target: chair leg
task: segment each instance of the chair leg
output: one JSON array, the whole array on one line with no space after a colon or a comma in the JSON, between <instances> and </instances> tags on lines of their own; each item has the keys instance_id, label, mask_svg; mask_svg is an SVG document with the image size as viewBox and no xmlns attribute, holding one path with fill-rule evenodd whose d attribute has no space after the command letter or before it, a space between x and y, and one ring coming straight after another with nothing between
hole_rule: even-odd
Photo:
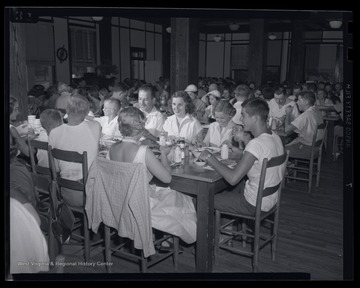
<instances>
[{"instance_id":1,"label":"chair leg","mask_svg":"<svg viewBox=\"0 0 360 288\"><path fill-rule=\"evenodd\" d=\"M218 264L219 250L220 232L220 217L221 215L219 211L217 210L215 210L215 228L214 243L214 262L216 266Z\"/></svg>"},{"instance_id":2,"label":"chair leg","mask_svg":"<svg viewBox=\"0 0 360 288\"><path fill-rule=\"evenodd\" d=\"M333 161L336 161L337 143L338 141L338 136L335 136L333 140L333 147L332 151L333 157Z\"/></svg>"},{"instance_id":3,"label":"chair leg","mask_svg":"<svg viewBox=\"0 0 360 288\"><path fill-rule=\"evenodd\" d=\"M272 241L271 242L271 253L272 261L275 261L275 258L277 246L278 229L279 221L279 216L277 211L276 214L274 216L273 233L273 235L275 235Z\"/></svg>"},{"instance_id":4,"label":"chair leg","mask_svg":"<svg viewBox=\"0 0 360 288\"><path fill-rule=\"evenodd\" d=\"M297 177L297 169L294 169L294 177ZM299 166L298 165L298 161L297 160L293 161L295 162L295 167ZM295 179L294 181L296 181Z\"/></svg>"},{"instance_id":5,"label":"chair leg","mask_svg":"<svg viewBox=\"0 0 360 288\"><path fill-rule=\"evenodd\" d=\"M84 237L85 255L85 260L88 261L90 260L90 232L88 228L88 223L86 214L85 212L83 213Z\"/></svg>"},{"instance_id":6,"label":"chair leg","mask_svg":"<svg viewBox=\"0 0 360 288\"><path fill-rule=\"evenodd\" d=\"M245 233L246 233L247 227L247 223L245 221L247 220L243 219L243 221L241 225L242 232ZM247 237L244 235L242 235L242 247L246 247L246 241Z\"/></svg>"},{"instance_id":7,"label":"chair leg","mask_svg":"<svg viewBox=\"0 0 360 288\"><path fill-rule=\"evenodd\" d=\"M252 268L252 272L256 272L258 271L259 255L260 230L260 223L254 223L255 227L254 228L254 235L253 254L253 259Z\"/></svg>"},{"instance_id":8,"label":"chair leg","mask_svg":"<svg viewBox=\"0 0 360 288\"><path fill-rule=\"evenodd\" d=\"M319 187L320 176L321 166L321 153L317 160L317 165L316 180L316 187Z\"/></svg>"},{"instance_id":9,"label":"chair leg","mask_svg":"<svg viewBox=\"0 0 360 288\"><path fill-rule=\"evenodd\" d=\"M141 250L142 259L141 260L141 273L147 273L147 258L144 257L143 250Z\"/></svg>"},{"instance_id":10,"label":"chair leg","mask_svg":"<svg viewBox=\"0 0 360 288\"><path fill-rule=\"evenodd\" d=\"M313 164L313 159L310 160L309 168L308 189L308 193L311 194L312 185L313 173L313 168L314 162Z\"/></svg>"},{"instance_id":11,"label":"chair leg","mask_svg":"<svg viewBox=\"0 0 360 288\"><path fill-rule=\"evenodd\" d=\"M107 263L110 263L111 261L111 256L110 243L110 239L111 235L110 234L110 227L109 227L106 225L104 225L104 229L105 247L105 259ZM111 273L111 265L107 265L107 272L110 273Z\"/></svg>"},{"instance_id":12,"label":"chair leg","mask_svg":"<svg viewBox=\"0 0 360 288\"><path fill-rule=\"evenodd\" d=\"M174 270L177 271L178 271L179 252L179 238L175 236L173 237L174 247L173 262L174 266Z\"/></svg>"}]
</instances>

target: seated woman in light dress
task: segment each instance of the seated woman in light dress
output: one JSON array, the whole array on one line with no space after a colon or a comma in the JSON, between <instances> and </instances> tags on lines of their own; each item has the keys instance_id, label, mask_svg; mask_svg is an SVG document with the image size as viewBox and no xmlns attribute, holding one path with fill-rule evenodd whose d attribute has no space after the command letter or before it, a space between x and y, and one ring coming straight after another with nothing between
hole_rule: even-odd
<instances>
[{"instance_id":1,"label":"seated woman in light dress","mask_svg":"<svg viewBox=\"0 0 360 288\"><path fill-rule=\"evenodd\" d=\"M127 162L132 163L141 163L148 169L148 177L149 183L154 176L164 183L170 183L172 178L170 165L167 156L171 149L161 146L160 162L147 146L138 144L139 139L143 136L146 119L145 115L137 108L131 106L120 111L118 120L119 124L119 129L124 138L122 142L114 144L109 151L108 158L113 161ZM178 236L185 242L189 244L196 241L196 211L191 197L175 191L169 188L159 187L155 185L149 185L150 204L152 227L159 230Z\"/></svg>"},{"instance_id":2,"label":"seated woman in light dress","mask_svg":"<svg viewBox=\"0 0 360 288\"><path fill-rule=\"evenodd\" d=\"M220 147L226 140L230 141L232 137L232 129L236 124L230 119L236 114L236 110L229 102L225 100L221 100L217 105L214 110L214 114L216 121L210 124L206 135L203 141L202 145L207 146L216 147Z\"/></svg>"},{"instance_id":3,"label":"seated woman in light dress","mask_svg":"<svg viewBox=\"0 0 360 288\"><path fill-rule=\"evenodd\" d=\"M195 108L191 98L186 91L178 91L173 94L171 98L172 108L174 115L168 117L165 122L163 126L163 130L167 132L169 138L176 139L180 137L184 137L186 142L190 143L196 140L202 138L202 132L203 128L199 121L194 117L192 115Z\"/></svg>"}]
</instances>

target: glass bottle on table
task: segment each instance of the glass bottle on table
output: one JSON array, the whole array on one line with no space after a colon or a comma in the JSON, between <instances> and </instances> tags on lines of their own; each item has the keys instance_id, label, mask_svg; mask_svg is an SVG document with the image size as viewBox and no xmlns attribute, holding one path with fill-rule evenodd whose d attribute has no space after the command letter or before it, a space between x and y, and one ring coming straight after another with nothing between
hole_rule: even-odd
<instances>
[{"instance_id":1,"label":"glass bottle on table","mask_svg":"<svg viewBox=\"0 0 360 288\"><path fill-rule=\"evenodd\" d=\"M182 151L179 145L177 145L174 152L174 161L176 164L180 164L182 161Z\"/></svg>"}]
</instances>

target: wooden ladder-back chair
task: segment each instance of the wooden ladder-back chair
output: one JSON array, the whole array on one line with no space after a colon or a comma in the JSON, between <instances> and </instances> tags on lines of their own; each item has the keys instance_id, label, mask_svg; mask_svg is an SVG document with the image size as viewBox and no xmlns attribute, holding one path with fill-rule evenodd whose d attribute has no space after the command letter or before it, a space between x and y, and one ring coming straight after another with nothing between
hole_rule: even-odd
<instances>
[{"instance_id":1,"label":"wooden ladder-back chair","mask_svg":"<svg viewBox=\"0 0 360 288\"><path fill-rule=\"evenodd\" d=\"M327 126L327 122L318 125L312 140L311 153L309 157L292 157L290 154L289 160L293 163L289 164L288 163L286 179L290 179L304 181L308 182L308 193L311 194L312 189L313 177L315 174L316 178L316 187L320 186L319 185L320 175L321 169L322 153ZM305 174L307 177L299 177L299 174Z\"/></svg>"},{"instance_id":2,"label":"wooden ladder-back chair","mask_svg":"<svg viewBox=\"0 0 360 288\"><path fill-rule=\"evenodd\" d=\"M88 226L88 221L87 216L85 211L86 195L86 184L88 173L87 151L85 151L81 154L77 152L73 151L67 151L55 148L52 148L49 144L48 150L49 156L50 168L52 175L52 179L55 180L61 192L62 187L74 190L81 191L83 194L83 206L80 208L76 208L69 206L74 213L74 216L81 215L80 217L76 217L75 216L76 220L73 231L77 230L78 228L82 228L83 235L73 233L71 238L76 238L84 242L85 258L87 262L90 258L90 232ZM58 161L63 161L75 163L79 163L82 168L82 178L78 180L69 180L62 177L61 176L56 169L55 163L55 159ZM103 241L102 240L91 244L91 246L98 244Z\"/></svg>"},{"instance_id":3,"label":"wooden ladder-back chair","mask_svg":"<svg viewBox=\"0 0 360 288\"><path fill-rule=\"evenodd\" d=\"M57 253L55 240L52 229L52 215L54 215L53 207L56 207L56 203L57 199L56 195L57 191L57 185L55 181L51 179L48 175L43 175L31 172L32 179L36 190L41 191L47 191L49 195L49 206L46 214L48 227L47 230L47 239L49 255L50 261L54 260Z\"/></svg>"},{"instance_id":4,"label":"wooden ladder-back chair","mask_svg":"<svg viewBox=\"0 0 360 288\"><path fill-rule=\"evenodd\" d=\"M165 233L159 239L153 240L153 232L157 231L151 226L151 217L146 168L141 163L128 163L109 160L98 156L90 168L86 191L87 195L86 211L88 215L90 226L96 233L100 224L104 223L105 253L105 258L107 263L111 263L111 254L130 261L140 263L141 272L146 272L149 267L173 255L174 269L177 270L178 257L179 251L179 241L178 237ZM173 239L174 247L163 254L156 253L155 246L160 245L161 242L170 238ZM116 245L111 238L120 240L120 244ZM109 264L107 268L108 273L113 272Z\"/></svg>"},{"instance_id":5,"label":"wooden ladder-back chair","mask_svg":"<svg viewBox=\"0 0 360 288\"><path fill-rule=\"evenodd\" d=\"M214 253L215 259L215 263L218 263L219 248L220 248L242 255L247 256L252 258L252 271L257 273L259 260L259 251L269 243L271 243L271 250L272 260L275 261L275 255L277 244L279 221L279 214L282 188L285 177L286 165L289 155L289 151L280 156L274 157L269 160L266 157L263 161L261 173L259 181L255 215L225 212L215 209L215 248ZM264 188L266 174L268 169L284 165L284 169L281 180L276 186ZM267 212L261 211L262 198L273 194L278 192L277 202L274 207ZM234 226L242 226L241 230L230 230L225 228L236 223L241 225ZM232 219L222 226L220 220L223 215ZM233 243L241 241L241 245L238 247L227 245L231 239ZM251 247L245 248L246 241L250 239L252 243ZM225 234L228 238L220 242L220 234ZM245 224L245 220L249 225L253 224L251 229ZM265 228L271 231L264 232ZM270 227L263 224L270 224ZM240 236L240 240L236 238Z\"/></svg>"},{"instance_id":6,"label":"wooden ladder-back chair","mask_svg":"<svg viewBox=\"0 0 360 288\"><path fill-rule=\"evenodd\" d=\"M33 139L29 139L28 143L31 166L32 172L40 175L44 175L49 177L50 178L51 177L51 173L50 168L41 166L37 164L37 162L35 159L35 154L38 150L42 150L43 151L48 155L48 143L46 142L41 141ZM49 191L45 190L38 189L38 193L39 201L43 203L46 203L46 206L48 206L49 196L48 192Z\"/></svg>"}]
</instances>

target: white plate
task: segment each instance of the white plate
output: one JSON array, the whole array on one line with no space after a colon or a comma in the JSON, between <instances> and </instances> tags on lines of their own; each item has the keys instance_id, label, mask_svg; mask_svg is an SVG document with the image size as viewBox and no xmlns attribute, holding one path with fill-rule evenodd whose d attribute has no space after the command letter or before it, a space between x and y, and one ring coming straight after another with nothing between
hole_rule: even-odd
<instances>
[{"instance_id":1,"label":"white plate","mask_svg":"<svg viewBox=\"0 0 360 288\"><path fill-rule=\"evenodd\" d=\"M221 148L215 147L202 147L197 149L198 152L203 152L201 151L207 150L212 153L220 152L221 150Z\"/></svg>"}]
</instances>

